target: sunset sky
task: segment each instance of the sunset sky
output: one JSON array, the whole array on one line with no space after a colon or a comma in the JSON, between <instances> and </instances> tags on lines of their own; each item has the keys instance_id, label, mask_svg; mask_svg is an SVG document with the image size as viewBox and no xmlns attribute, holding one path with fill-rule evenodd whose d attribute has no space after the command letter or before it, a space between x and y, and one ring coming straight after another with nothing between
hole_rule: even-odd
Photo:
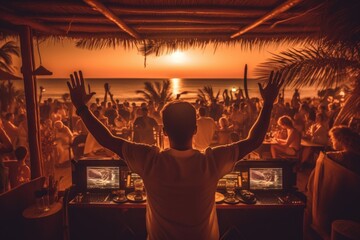
<instances>
[{"instance_id":1,"label":"sunset sky","mask_svg":"<svg viewBox=\"0 0 360 240\"><path fill-rule=\"evenodd\" d=\"M147 67L144 69L144 58L136 49L126 50L120 47L116 48L106 48L98 50L88 50L75 47L75 42L71 40L63 40L60 42L47 41L40 43L40 48L43 65L54 73L51 77L56 78L67 78L72 71L81 69L86 73L86 77L95 78L103 77L104 78L195 78L243 78L244 63L249 65L249 78L254 77L253 71L256 66L268 58L271 53L277 53L288 48L288 45L276 46L272 45L259 51L258 47L251 51L247 50L242 50L240 46L220 46L214 53L214 47L210 45L204 49L193 49L171 55L164 55L159 57L153 56L148 56L147 61ZM39 64L37 50L35 45L34 53L37 68ZM16 68L19 69L21 64L19 59L16 59Z\"/></svg>"}]
</instances>

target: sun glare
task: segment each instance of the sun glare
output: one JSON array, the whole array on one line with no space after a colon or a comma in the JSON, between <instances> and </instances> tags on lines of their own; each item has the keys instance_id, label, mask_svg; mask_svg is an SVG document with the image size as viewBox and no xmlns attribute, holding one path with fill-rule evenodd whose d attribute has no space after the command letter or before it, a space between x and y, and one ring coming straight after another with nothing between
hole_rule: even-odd
<instances>
[{"instance_id":1,"label":"sun glare","mask_svg":"<svg viewBox=\"0 0 360 240\"><path fill-rule=\"evenodd\" d=\"M185 62L186 58L186 57L185 53L177 50L176 52L172 53L171 58L174 63L179 63L177 64Z\"/></svg>"},{"instance_id":2,"label":"sun glare","mask_svg":"<svg viewBox=\"0 0 360 240\"><path fill-rule=\"evenodd\" d=\"M172 78L169 80L171 80L173 95L175 96L179 93L180 87L180 80L182 79L178 78Z\"/></svg>"}]
</instances>

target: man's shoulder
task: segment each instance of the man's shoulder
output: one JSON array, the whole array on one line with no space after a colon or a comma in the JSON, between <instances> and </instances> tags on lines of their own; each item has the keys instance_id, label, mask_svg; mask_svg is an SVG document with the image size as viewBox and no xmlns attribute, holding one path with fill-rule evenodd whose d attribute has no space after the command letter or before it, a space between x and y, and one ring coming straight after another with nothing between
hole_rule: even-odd
<instances>
[{"instance_id":1,"label":"man's shoulder","mask_svg":"<svg viewBox=\"0 0 360 240\"><path fill-rule=\"evenodd\" d=\"M123 144L123 148L132 149L130 150L139 151L143 150L146 151L151 151L149 150L156 152L160 152L160 150L157 146L153 145L146 144L142 143L131 142L129 141L125 141Z\"/></svg>"},{"instance_id":2,"label":"man's shoulder","mask_svg":"<svg viewBox=\"0 0 360 240\"><path fill-rule=\"evenodd\" d=\"M204 122L208 123L211 122L215 122L213 118L209 117L201 117L197 119L197 122Z\"/></svg>"},{"instance_id":3,"label":"man's shoulder","mask_svg":"<svg viewBox=\"0 0 360 240\"><path fill-rule=\"evenodd\" d=\"M134 120L134 124L136 122L140 122L144 121L144 118L141 116L138 117Z\"/></svg>"}]
</instances>

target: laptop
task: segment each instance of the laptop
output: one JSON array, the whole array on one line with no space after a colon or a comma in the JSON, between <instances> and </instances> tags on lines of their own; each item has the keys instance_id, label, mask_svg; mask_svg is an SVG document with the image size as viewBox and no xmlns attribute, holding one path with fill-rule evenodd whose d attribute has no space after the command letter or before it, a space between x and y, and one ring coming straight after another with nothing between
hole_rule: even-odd
<instances>
[{"instance_id":1,"label":"laptop","mask_svg":"<svg viewBox=\"0 0 360 240\"><path fill-rule=\"evenodd\" d=\"M73 184L75 184L77 192L83 195L83 202L89 203L104 202L111 201L111 197L112 191L120 189L120 172L121 164L119 160L80 160L74 163L73 170Z\"/></svg>"},{"instance_id":2,"label":"laptop","mask_svg":"<svg viewBox=\"0 0 360 240\"><path fill-rule=\"evenodd\" d=\"M249 167L249 189L252 190L283 190L284 186L283 185L283 168L279 167L270 167L263 168L259 167L253 168Z\"/></svg>"},{"instance_id":3,"label":"laptop","mask_svg":"<svg viewBox=\"0 0 360 240\"><path fill-rule=\"evenodd\" d=\"M87 190L107 190L111 191L112 190L119 189L120 187L120 168L115 166L87 166L86 169L86 186Z\"/></svg>"}]
</instances>

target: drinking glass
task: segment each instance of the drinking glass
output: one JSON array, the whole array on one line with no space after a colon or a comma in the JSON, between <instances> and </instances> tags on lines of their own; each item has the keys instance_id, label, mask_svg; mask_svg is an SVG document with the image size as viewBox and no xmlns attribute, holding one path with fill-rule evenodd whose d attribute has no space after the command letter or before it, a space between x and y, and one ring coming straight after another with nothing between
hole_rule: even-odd
<instances>
[{"instance_id":1,"label":"drinking glass","mask_svg":"<svg viewBox=\"0 0 360 240\"><path fill-rule=\"evenodd\" d=\"M137 179L135 180L134 181L134 188L136 195L138 195L142 196L144 187L143 180L141 179Z\"/></svg>"},{"instance_id":2,"label":"drinking glass","mask_svg":"<svg viewBox=\"0 0 360 240\"><path fill-rule=\"evenodd\" d=\"M226 183L226 187L227 197L229 201L235 201L235 190L236 184L234 180L227 180Z\"/></svg>"},{"instance_id":3,"label":"drinking glass","mask_svg":"<svg viewBox=\"0 0 360 240\"><path fill-rule=\"evenodd\" d=\"M125 199L126 198L125 191L126 190L118 190L117 193L118 198L121 199Z\"/></svg>"},{"instance_id":4,"label":"drinking glass","mask_svg":"<svg viewBox=\"0 0 360 240\"><path fill-rule=\"evenodd\" d=\"M43 197L44 204L44 208L43 211L46 212L50 210L50 207L49 194L45 194Z\"/></svg>"}]
</instances>

